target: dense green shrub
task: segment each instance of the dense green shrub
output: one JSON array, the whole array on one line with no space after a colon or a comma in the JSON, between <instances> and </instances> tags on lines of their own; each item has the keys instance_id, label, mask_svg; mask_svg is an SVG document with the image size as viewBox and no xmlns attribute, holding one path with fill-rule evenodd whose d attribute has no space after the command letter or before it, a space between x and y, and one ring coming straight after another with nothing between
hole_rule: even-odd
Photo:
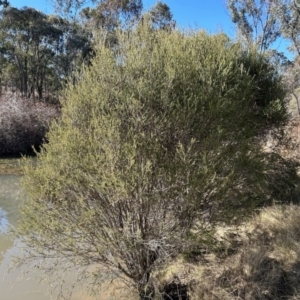
<instances>
[{"instance_id":1,"label":"dense green shrub","mask_svg":"<svg viewBox=\"0 0 300 300\"><path fill-rule=\"evenodd\" d=\"M83 266L96 264L95 279L100 279L106 268L137 286L141 298L152 297L156 291L151 279L151 272L167 260L188 248L195 240L192 233L198 225L198 231L205 233L206 221L227 220L233 216L239 217L250 208L256 207L269 198L271 192L267 181L268 159L260 150L259 138L264 132L282 124L286 119L285 105L281 91L280 77L258 53L245 53L241 45L230 41L224 34L210 36L203 32L184 33L176 30L171 32L151 30L145 23L130 31L118 33L118 48L108 49L99 41L96 55L90 67L84 67L78 77L78 84L67 86L63 98L61 120L51 126L48 136L49 142L38 155L38 167L27 165L25 172L24 186L29 197L24 206L19 231L20 238L29 248L25 262L38 258L60 261L59 270L65 269L64 260ZM259 102L263 94L261 88L269 89L268 97L263 106ZM257 76L253 77L253 67L256 71ZM262 73L264 77L260 87Z\"/></svg>"}]
</instances>

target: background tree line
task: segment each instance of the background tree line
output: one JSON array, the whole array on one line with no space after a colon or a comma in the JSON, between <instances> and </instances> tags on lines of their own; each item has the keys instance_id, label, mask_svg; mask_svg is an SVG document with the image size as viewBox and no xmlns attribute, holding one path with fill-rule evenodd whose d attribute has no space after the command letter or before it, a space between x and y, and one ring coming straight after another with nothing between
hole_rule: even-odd
<instances>
[{"instance_id":1,"label":"background tree line","mask_svg":"<svg viewBox=\"0 0 300 300\"><path fill-rule=\"evenodd\" d=\"M62 7L66 7L65 14L57 15L48 15L29 7L17 8L11 7L6 1L2 2L3 8L0 14L0 84L6 89L18 90L23 97L35 97L36 93L41 100L45 95L56 95L66 81L75 71L79 69L83 62L88 62L93 53L93 42L97 30L104 29L107 34L106 40L112 47L116 42L114 36L116 28L142 18L143 6L141 1L109 1L101 1L93 8L89 7L82 9L76 19L66 13L71 11L73 3L57 2ZM148 13L152 16L153 24L156 28L166 28L174 25L169 6L159 1L156 6Z\"/></svg>"},{"instance_id":2,"label":"background tree line","mask_svg":"<svg viewBox=\"0 0 300 300\"><path fill-rule=\"evenodd\" d=\"M48 93L54 93L60 89L65 79L87 58L91 48L91 42L88 37L88 35L80 24L66 20L58 16L48 15L34 9L25 7L21 9L10 7L6 7L1 12L0 26L1 54L1 82L4 86L19 90L24 97L29 97L36 92L41 100L44 95L44 90Z\"/></svg>"},{"instance_id":3,"label":"background tree line","mask_svg":"<svg viewBox=\"0 0 300 300\"><path fill-rule=\"evenodd\" d=\"M143 10L143 4L141 0L128 0L124 1L108 0L92 1L93 7L87 6L87 1L63 0L51 0L59 15L48 15L29 7L17 8L11 7L7 1L1 1L2 9L0 16L0 82L3 87L9 87L20 92L22 96L30 97L36 94L42 99L45 91L51 95L57 94L68 76L72 76L80 67L83 62L88 62L93 52L93 43L95 36L100 28L105 30L107 42L113 47L115 41L115 31L117 27L128 25L137 20L142 20L145 14L151 15L153 27L166 29L176 26L170 8L164 3L159 1L147 14ZM299 9L292 0L227 0L227 5L232 20L237 26L237 35L247 47L258 47L261 52L267 52L280 64L284 63L285 71L288 76L288 81L293 89L298 83L298 56L300 52L300 45L299 32L300 28ZM285 54L271 49L275 42L282 37L290 41L289 50L296 53L296 60L288 61Z\"/></svg>"}]
</instances>

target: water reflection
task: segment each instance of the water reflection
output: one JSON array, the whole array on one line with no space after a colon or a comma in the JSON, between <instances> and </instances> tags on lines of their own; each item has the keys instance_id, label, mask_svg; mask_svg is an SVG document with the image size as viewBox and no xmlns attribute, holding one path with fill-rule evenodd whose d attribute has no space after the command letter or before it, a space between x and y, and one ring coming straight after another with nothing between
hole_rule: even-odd
<instances>
[{"instance_id":1,"label":"water reflection","mask_svg":"<svg viewBox=\"0 0 300 300\"><path fill-rule=\"evenodd\" d=\"M18 255L19 251L17 243L12 236L8 234L10 228L17 226L18 212L18 207L22 199L22 193L20 185L21 174L20 161L19 159L0 159L0 292L1 290L0 300L50 300L51 298L47 291L48 290L46 286L39 283L39 276L42 276L35 270L29 270L25 267L8 273L7 270L11 262L13 256ZM86 300L113 299L102 294L97 297L90 297L81 291L75 290L72 300ZM27 275L21 280L20 279L24 271Z\"/></svg>"},{"instance_id":2,"label":"water reflection","mask_svg":"<svg viewBox=\"0 0 300 300\"><path fill-rule=\"evenodd\" d=\"M24 270L16 270L10 273L7 273L7 269L12 260L12 256L18 254L18 249L12 236L8 233L10 228L17 226L18 212L18 207L20 203L22 195L20 184L21 175L20 160L18 159L0 159L0 283L1 299L8 300L34 300L51 299L45 292L46 288L42 286L38 286L38 280L34 277L39 274L33 274L32 278L31 278L15 283L18 279Z\"/></svg>"},{"instance_id":3,"label":"water reflection","mask_svg":"<svg viewBox=\"0 0 300 300\"><path fill-rule=\"evenodd\" d=\"M7 215L5 211L0 207L0 234L7 234L8 226L9 224L7 219Z\"/></svg>"},{"instance_id":4,"label":"water reflection","mask_svg":"<svg viewBox=\"0 0 300 300\"><path fill-rule=\"evenodd\" d=\"M12 246L13 242L12 237L8 235L8 229L17 225L18 211L18 205L20 202L21 193L20 182L20 175L0 174L0 264L3 257L3 255L8 248Z\"/></svg>"}]
</instances>

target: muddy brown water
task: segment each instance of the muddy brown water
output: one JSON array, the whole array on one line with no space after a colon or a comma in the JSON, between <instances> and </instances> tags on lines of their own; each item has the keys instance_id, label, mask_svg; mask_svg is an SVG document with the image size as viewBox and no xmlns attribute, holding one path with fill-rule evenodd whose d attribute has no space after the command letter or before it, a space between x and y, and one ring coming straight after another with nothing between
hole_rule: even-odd
<instances>
[{"instance_id":1,"label":"muddy brown water","mask_svg":"<svg viewBox=\"0 0 300 300\"><path fill-rule=\"evenodd\" d=\"M18 217L19 215L18 208L22 200L22 192L20 182L22 175L20 171L20 159L0 159L0 300L48 300L52 299L48 292L47 286L40 283L39 278L40 274L36 271L31 271L24 269L16 269L8 273L8 267L11 263L12 257L20 253L18 247L18 243L13 236L9 234L9 228L17 226ZM99 292L99 295L93 297L89 296L81 290L75 290L71 300L96 300L113 299L109 296L107 296L109 290L113 290L113 287L107 287L105 291ZM24 271L29 274L22 278Z\"/></svg>"}]
</instances>

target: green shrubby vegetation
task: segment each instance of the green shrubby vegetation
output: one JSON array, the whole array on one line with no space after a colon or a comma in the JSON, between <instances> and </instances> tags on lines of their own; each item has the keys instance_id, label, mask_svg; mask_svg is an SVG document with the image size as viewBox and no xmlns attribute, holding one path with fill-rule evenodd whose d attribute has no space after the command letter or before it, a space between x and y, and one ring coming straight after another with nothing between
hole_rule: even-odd
<instances>
[{"instance_id":1,"label":"green shrubby vegetation","mask_svg":"<svg viewBox=\"0 0 300 300\"><path fill-rule=\"evenodd\" d=\"M232 42L225 34L209 35L202 31L189 32L154 30L146 19L137 26L126 32L120 30L116 34L118 42L116 47L107 48L104 41L99 41L90 66L84 66L78 77L76 86L70 83L63 93L61 119L51 125L47 138L49 141L38 154L38 166L26 165L23 185L28 195L23 207L18 236L27 247L27 252L21 260L25 263L39 259L49 261L41 266L50 274L58 261L60 272L70 267L65 261L71 262L74 267L94 265L95 285L101 281L104 273L111 272L137 290L141 299L163 296L166 291L151 275L180 254L211 244L210 232L216 221L236 222L255 208L270 202L276 197L280 200L291 200L296 177L294 165L262 151L260 143L266 133L275 132L287 121L283 89L280 76L264 56L256 52L248 52L238 43ZM283 196L273 192L274 181L286 192Z\"/></svg>"}]
</instances>

